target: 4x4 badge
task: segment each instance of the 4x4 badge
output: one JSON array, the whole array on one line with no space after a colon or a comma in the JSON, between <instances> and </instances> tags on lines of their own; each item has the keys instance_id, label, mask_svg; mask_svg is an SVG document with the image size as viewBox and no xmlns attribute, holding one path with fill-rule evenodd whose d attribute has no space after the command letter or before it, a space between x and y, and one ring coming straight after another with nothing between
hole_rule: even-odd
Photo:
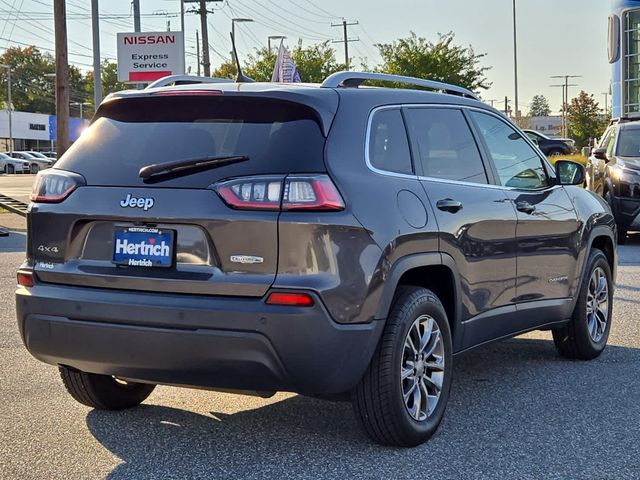
<instances>
[{"instance_id":1,"label":"4x4 badge","mask_svg":"<svg viewBox=\"0 0 640 480\"><path fill-rule=\"evenodd\" d=\"M245 264L254 264L263 263L264 260L263 257L246 255L233 255L229 258L231 262Z\"/></svg>"}]
</instances>

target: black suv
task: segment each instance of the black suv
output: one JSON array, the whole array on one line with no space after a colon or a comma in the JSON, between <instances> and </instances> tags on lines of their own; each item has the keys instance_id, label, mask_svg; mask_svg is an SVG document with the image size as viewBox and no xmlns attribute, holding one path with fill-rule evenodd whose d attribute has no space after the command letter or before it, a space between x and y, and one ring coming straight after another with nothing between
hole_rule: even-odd
<instances>
[{"instance_id":1,"label":"black suv","mask_svg":"<svg viewBox=\"0 0 640 480\"><path fill-rule=\"evenodd\" d=\"M160 384L269 395L281 390L326 398L351 398L359 421L370 438L383 444L411 446L430 438L444 415L452 379L453 356L482 344L535 329L551 330L561 356L591 360L603 351L610 331L616 260L615 221L605 201L576 186L584 181L583 166L560 160L554 170L533 144L500 113L481 102L468 90L432 81L378 74L343 72L328 77L321 86L247 83L196 84L158 87L112 95L101 105L88 130L52 169L38 175L29 212L27 259L18 272L17 317L24 344L36 358L59 367L65 387L76 400L93 408L120 409L138 405ZM358 88L367 81L404 83L413 89Z\"/></svg>"},{"instance_id":2,"label":"black suv","mask_svg":"<svg viewBox=\"0 0 640 480\"><path fill-rule=\"evenodd\" d=\"M618 230L618 243L625 243L630 230L640 230L640 121L629 122L623 121L610 126L602 138L598 147L593 150L587 166L587 188L602 196L609 204L616 219Z\"/></svg>"},{"instance_id":3,"label":"black suv","mask_svg":"<svg viewBox=\"0 0 640 480\"><path fill-rule=\"evenodd\" d=\"M564 139L552 138L534 130L528 130L526 129L522 131L528 136L530 140L538 146L543 153L548 156L571 155L574 151L574 144L572 140Z\"/></svg>"}]
</instances>

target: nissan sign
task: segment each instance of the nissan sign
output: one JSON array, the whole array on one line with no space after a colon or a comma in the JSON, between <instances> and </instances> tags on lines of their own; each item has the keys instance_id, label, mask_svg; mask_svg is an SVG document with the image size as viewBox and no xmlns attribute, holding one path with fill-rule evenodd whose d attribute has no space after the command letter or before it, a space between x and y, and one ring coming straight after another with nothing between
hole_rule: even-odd
<instances>
[{"instance_id":1,"label":"nissan sign","mask_svg":"<svg viewBox=\"0 0 640 480\"><path fill-rule=\"evenodd\" d=\"M169 75L184 74L184 38L182 32L138 32L134 33L117 33L118 81L132 83L148 83Z\"/></svg>"}]
</instances>

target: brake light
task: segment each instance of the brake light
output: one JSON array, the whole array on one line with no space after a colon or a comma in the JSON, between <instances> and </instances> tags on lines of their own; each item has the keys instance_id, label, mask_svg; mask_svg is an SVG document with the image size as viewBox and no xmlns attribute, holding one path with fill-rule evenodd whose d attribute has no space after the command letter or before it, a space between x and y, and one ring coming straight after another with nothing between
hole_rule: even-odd
<instances>
[{"instance_id":1,"label":"brake light","mask_svg":"<svg viewBox=\"0 0 640 480\"><path fill-rule=\"evenodd\" d=\"M309 294L303 293L276 292L272 292L268 297L266 301L267 304L272 305L293 306L310 307L314 305L314 300Z\"/></svg>"},{"instance_id":2,"label":"brake light","mask_svg":"<svg viewBox=\"0 0 640 480\"><path fill-rule=\"evenodd\" d=\"M82 176L77 174L55 169L50 169L38 172L30 197L31 201L42 203L57 203L61 202L65 199L78 187L87 184Z\"/></svg>"},{"instance_id":3,"label":"brake light","mask_svg":"<svg viewBox=\"0 0 640 480\"><path fill-rule=\"evenodd\" d=\"M256 210L269 210L274 211L285 210L292 211L299 210L330 211L343 210L345 205L336 187L327 175L290 175L286 177L262 176L239 178L219 183L214 186L215 190L228 206L235 209Z\"/></svg>"},{"instance_id":4,"label":"brake light","mask_svg":"<svg viewBox=\"0 0 640 480\"><path fill-rule=\"evenodd\" d=\"M175 91L161 91L152 93L153 96L201 96L222 95L224 91L216 90L179 90Z\"/></svg>"},{"instance_id":5,"label":"brake light","mask_svg":"<svg viewBox=\"0 0 640 480\"><path fill-rule=\"evenodd\" d=\"M17 284L24 287L33 287L34 285L33 274L32 272L27 272L19 271L17 274Z\"/></svg>"}]
</instances>

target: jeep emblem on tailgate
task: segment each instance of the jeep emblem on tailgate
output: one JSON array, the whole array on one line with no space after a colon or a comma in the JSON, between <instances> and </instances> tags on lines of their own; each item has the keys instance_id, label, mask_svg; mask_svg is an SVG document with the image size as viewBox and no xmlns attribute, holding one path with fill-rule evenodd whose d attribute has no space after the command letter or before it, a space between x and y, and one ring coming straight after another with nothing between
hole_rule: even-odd
<instances>
[{"instance_id":1,"label":"jeep emblem on tailgate","mask_svg":"<svg viewBox=\"0 0 640 480\"><path fill-rule=\"evenodd\" d=\"M128 194L127 197L120 202L120 206L123 208L141 208L146 211L153 207L154 203L154 198L146 198L142 197L138 198Z\"/></svg>"}]
</instances>

